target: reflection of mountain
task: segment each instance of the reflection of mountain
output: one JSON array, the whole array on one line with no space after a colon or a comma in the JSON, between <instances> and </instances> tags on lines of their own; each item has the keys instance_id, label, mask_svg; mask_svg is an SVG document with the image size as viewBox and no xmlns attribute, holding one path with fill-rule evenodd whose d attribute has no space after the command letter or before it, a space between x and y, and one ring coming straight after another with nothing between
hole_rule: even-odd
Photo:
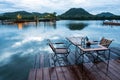
<instances>
[{"instance_id":1,"label":"reflection of mountain","mask_svg":"<svg viewBox=\"0 0 120 80\"><path fill-rule=\"evenodd\" d=\"M67 24L67 25L70 30L81 30L85 28L88 24L82 23L71 23Z\"/></svg>"}]
</instances>

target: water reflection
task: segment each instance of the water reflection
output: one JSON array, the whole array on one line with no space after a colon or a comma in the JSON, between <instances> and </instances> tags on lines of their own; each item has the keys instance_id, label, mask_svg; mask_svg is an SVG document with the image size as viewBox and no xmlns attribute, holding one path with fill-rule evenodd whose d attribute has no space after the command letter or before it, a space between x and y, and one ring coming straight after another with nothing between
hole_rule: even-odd
<instances>
[{"instance_id":1,"label":"water reflection","mask_svg":"<svg viewBox=\"0 0 120 80\"><path fill-rule=\"evenodd\" d=\"M74 36L88 36L90 40L100 40L103 36L107 38L114 39L113 45L114 43L114 45L119 47L120 45L120 41L119 43L120 37L117 35L120 34L120 27L113 27L115 28L107 27L103 27L105 26L101 25L102 21L59 21L55 22L35 22L10 24L0 24L0 30L1 28L0 35L0 62L0 80L16 80L17 77L17 80L27 80L29 74L29 70L32 68L33 68L35 57L36 54L53 53L52 52L50 48L47 44L47 39L50 39L57 42L63 42L60 40L65 39L65 37ZM27 31L26 29L27 27ZM69 27L69 31L68 29ZM23 31L20 31L21 30ZM82 31L79 31L80 30ZM9 46L11 47L8 47Z\"/></svg>"},{"instance_id":2,"label":"water reflection","mask_svg":"<svg viewBox=\"0 0 120 80\"><path fill-rule=\"evenodd\" d=\"M43 22L45 28L46 27L54 27L52 28L56 29L56 21L52 21L48 22Z\"/></svg>"},{"instance_id":3,"label":"water reflection","mask_svg":"<svg viewBox=\"0 0 120 80\"><path fill-rule=\"evenodd\" d=\"M22 30L23 26L23 23L18 23L17 25L19 30Z\"/></svg>"},{"instance_id":4,"label":"water reflection","mask_svg":"<svg viewBox=\"0 0 120 80\"><path fill-rule=\"evenodd\" d=\"M36 28L41 27L45 27L43 28L48 27L56 29L56 21L52 22L54 21L49 21L51 22L30 22L18 23L14 23L17 24L18 29L21 30L26 27L35 26ZM13 24L12 23L12 25L13 25Z\"/></svg>"},{"instance_id":5,"label":"water reflection","mask_svg":"<svg viewBox=\"0 0 120 80\"><path fill-rule=\"evenodd\" d=\"M20 30L24 29L30 27L28 28L33 27L37 28L40 27L38 28L43 27L42 29L48 27L46 28L51 28L56 29L56 23L58 22L54 21L49 21L47 22L24 22L16 23L12 22L11 24L7 23L2 24L2 21L1 23L0 21L1 25L5 25L7 28L9 26L16 27Z\"/></svg>"},{"instance_id":6,"label":"water reflection","mask_svg":"<svg viewBox=\"0 0 120 80\"><path fill-rule=\"evenodd\" d=\"M88 27L88 24L82 23L71 23L67 24L67 25L70 30L81 30L85 28L87 25Z\"/></svg>"}]
</instances>

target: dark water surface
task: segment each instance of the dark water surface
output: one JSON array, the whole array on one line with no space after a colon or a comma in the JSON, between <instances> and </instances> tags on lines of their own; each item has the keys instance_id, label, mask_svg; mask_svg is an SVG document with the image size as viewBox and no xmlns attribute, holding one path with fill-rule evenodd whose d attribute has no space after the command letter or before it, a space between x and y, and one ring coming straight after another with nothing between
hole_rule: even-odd
<instances>
[{"instance_id":1,"label":"dark water surface","mask_svg":"<svg viewBox=\"0 0 120 80\"><path fill-rule=\"evenodd\" d=\"M27 23L21 24L23 23L15 24L4 24L4 25L0 23L0 80L27 80L29 71L32 67L33 69L34 59L35 55L39 53L41 54L46 53L51 53L51 50L47 44L47 39L50 39L56 41L65 39L65 37L76 36L87 36L92 40L99 40L103 37L106 37L110 39L114 39L113 43L110 45L116 47L120 46L120 36L119 38L120 32L120 26L112 26L102 25L102 21L75 21L69 20L71 21L66 20L68 21L57 21L56 23L54 22L44 22L34 23L36 22Z\"/></svg>"}]
</instances>

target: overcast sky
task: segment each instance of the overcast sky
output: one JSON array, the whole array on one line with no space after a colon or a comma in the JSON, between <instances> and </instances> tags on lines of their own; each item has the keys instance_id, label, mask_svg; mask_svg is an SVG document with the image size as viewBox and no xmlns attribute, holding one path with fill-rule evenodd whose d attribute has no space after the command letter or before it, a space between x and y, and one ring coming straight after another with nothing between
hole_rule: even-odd
<instances>
[{"instance_id":1,"label":"overcast sky","mask_svg":"<svg viewBox=\"0 0 120 80\"><path fill-rule=\"evenodd\" d=\"M69 9L72 8L83 8L92 14L97 14L103 12L112 12L114 14L120 15L120 0L0 0L0 13L8 12L21 11L36 12L44 13L45 12L57 12L57 14L59 14L63 13Z\"/></svg>"}]
</instances>

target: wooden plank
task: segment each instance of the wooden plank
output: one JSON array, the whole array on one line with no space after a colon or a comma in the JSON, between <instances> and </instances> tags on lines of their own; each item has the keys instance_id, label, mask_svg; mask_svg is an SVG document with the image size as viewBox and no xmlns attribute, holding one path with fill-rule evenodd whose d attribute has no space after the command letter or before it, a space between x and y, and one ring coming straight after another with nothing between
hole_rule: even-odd
<instances>
[{"instance_id":1,"label":"wooden plank","mask_svg":"<svg viewBox=\"0 0 120 80\"><path fill-rule=\"evenodd\" d=\"M50 80L49 68L44 68L43 71L43 80Z\"/></svg>"},{"instance_id":2,"label":"wooden plank","mask_svg":"<svg viewBox=\"0 0 120 80\"><path fill-rule=\"evenodd\" d=\"M31 69L29 75L28 80L36 80L36 69Z\"/></svg>"},{"instance_id":3,"label":"wooden plank","mask_svg":"<svg viewBox=\"0 0 120 80\"><path fill-rule=\"evenodd\" d=\"M119 58L119 56L115 53L111 51L110 54L110 59L111 59L115 60Z\"/></svg>"},{"instance_id":4,"label":"wooden plank","mask_svg":"<svg viewBox=\"0 0 120 80\"><path fill-rule=\"evenodd\" d=\"M50 58L49 55L51 54L45 53L44 56L44 67L50 67Z\"/></svg>"},{"instance_id":5,"label":"wooden plank","mask_svg":"<svg viewBox=\"0 0 120 80\"><path fill-rule=\"evenodd\" d=\"M76 75L77 80L82 80L83 76L81 72L79 67L77 66L73 66L71 69L73 68L75 70L71 70L75 73L73 74Z\"/></svg>"},{"instance_id":6,"label":"wooden plank","mask_svg":"<svg viewBox=\"0 0 120 80\"><path fill-rule=\"evenodd\" d=\"M119 78L120 74L120 68L119 68L117 64L116 66L116 64L112 62L112 64L110 61L109 69L110 67L109 71L110 70L112 74L114 74L118 79L119 80L120 80L120 76Z\"/></svg>"},{"instance_id":7,"label":"wooden plank","mask_svg":"<svg viewBox=\"0 0 120 80\"><path fill-rule=\"evenodd\" d=\"M120 71L120 62L119 64L118 60L111 60L110 63L111 64L115 67L114 68L118 69L116 70L119 71Z\"/></svg>"},{"instance_id":8,"label":"wooden plank","mask_svg":"<svg viewBox=\"0 0 120 80\"><path fill-rule=\"evenodd\" d=\"M37 68L37 55L35 55L34 66L33 68L35 68L33 69Z\"/></svg>"},{"instance_id":9,"label":"wooden plank","mask_svg":"<svg viewBox=\"0 0 120 80\"><path fill-rule=\"evenodd\" d=\"M54 67L50 68L49 69L51 80L59 80L56 72L56 68Z\"/></svg>"},{"instance_id":10,"label":"wooden plank","mask_svg":"<svg viewBox=\"0 0 120 80\"><path fill-rule=\"evenodd\" d=\"M73 66L74 69L75 67L74 73L77 73L75 74L77 79L78 80L82 80L83 77L82 72L81 72L79 67L77 66Z\"/></svg>"},{"instance_id":11,"label":"wooden plank","mask_svg":"<svg viewBox=\"0 0 120 80\"><path fill-rule=\"evenodd\" d=\"M115 50L119 50L117 51L120 52L120 47L113 47L117 49Z\"/></svg>"},{"instance_id":12,"label":"wooden plank","mask_svg":"<svg viewBox=\"0 0 120 80\"><path fill-rule=\"evenodd\" d=\"M36 78L36 80L43 80L43 70L41 69L37 69Z\"/></svg>"},{"instance_id":13,"label":"wooden plank","mask_svg":"<svg viewBox=\"0 0 120 80\"><path fill-rule=\"evenodd\" d=\"M62 67L56 67L57 77L58 75L58 80L66 80L65 77L65 76L61 68Z\"/></svg>"},{"instance_id":14,"label":"wooden plank","mask_svg":"<svg viewBox=\"0 0 120 80\"><path fill-rule=\"evenodd\" d=\"M39 62L39 60L41 55L39 54L38 53L35 57L34 69L38 69L39 67L40 60Z\"/></svg>"},{"instance_id":15,"label":"wooden plank","mask_svg":"<svg viewBox=\"0 0 120 80\"><path fill-rule=\"evenodd\" d=\"M110 51L115 51L120 52L120 48L114 47L109 48L112 50Z\"/></svg>"},{"instance_id":16,"label":"wooden plank","mask_svg":"<svg viewBox=\"0 0 120 80\"><path fill-rule=\"evenodd\" d=\"M67 67L68 71L69 71L70 75L73 79L74 80L78 80L82 79L82 75L80 71L79 72L79 68L74 66L69 66L71 67ZM78 74L77 75L77 73L78 73Z\"/></svg>"},{"instance_id":17,"label":"wooden plank","mask_svg":"<svg viewBox=\"0 0 120 80\"><path fill-rule=\"evenodd\" d=\"M118 71L116 72L120 74L119 70L120 72L120 65L117 61L113 60L110 61L110 65L114 70Z\"/></svg>"},{"instance_id":18,"label":"wooden plank","mask_svg":"<svg viewBox=\"0 0 120 80\"><path fill-rule=\"evenodd\" d=\"M70 67L62 67L63 72L65 76L66 80L77 80L75 76L71 71Z\"/></svg>"},{"instance_id":19,"label":"wooden plank","mask_svg":"<svg viewBox=\"0 0 120 80\"><path fill-rule=\"evenodd\" d=\"M120 53L120 50L116 49L118 48L112 48L111 51L112 52L115 54L118 54L116 55L120 56L119 51Z\"/></svg>"},{"instance_id":20,"label":"wooden plank","mask_svg":"<svg viewBox=\"0 0 120 80\"><path fill-rule=\"evenodd\" d=\"M42 56L39 56L39 68L43 68L44 66L44 55L43 54L39 54Z\"/></svg>"},{"instance_id":21,"label":"wooden plank","mask_svg":"<svg viewBox=\"0 0 120 80\"><path fill-rule=\"evenodd\" d=\"M110 79L115 80L119 80L119 78L114 74L117 73L113 70L114 69L110 67L110 64L109 67L108 73L106 70L107 68L106 67L106 63L102 62L101 61L98 65L97 63L97 67L100 69L98 70L104 72L102 73L106 73L108 74L106 75L110 77Z\"/></svg>"},{"instance_id":22,"label":"wooden plank","mask_svg":"<svg viewBox=\"0 0 120 80\"><path fill-rule=\"evenodd\" d=\"M103 80L105 79L101 78L101 76L93 69L89 63L85 63L87 64L84 64L84 70L86 74L89 78L91 80Z\"/></svg>"},{"instance_id":23,"label":"wooden plank","mask_svg":"<svg viewBox=\"0 0 120 80\"><path fill-rule=\"evenodd\" d=\"M49 54L49 58L50 64L49 63L50 67L54 67L54 62L52 58L52 53Z\"/></svg>"},{"instance_id":24,"label":"wooden plank","mask_svg":"<svg viewBox=\"0 0 120 80\"><path fill-rule=\"evenodd\" d=\"M117 63L120 63L120 60L119 59L115 61L119 62Z\"/></svg>"},{"instance_id":25,"label":"wooden plank","mask_svg":"<svg viewBox=\"0 0 120 80\"><path fill-rule=\"evenodd\" d=\"M99 79L106 80L112 80L106 75L108 74L102 71L101 72L101 67L100 70L97 66L97 64L93 65L95 64L89 64L89 66L94 65L94 67L92 68L97 74L98 75L102 78ZM106 71L107 68L105 66L101 66L102 68L106 68L104 70ZM99 64L99 63L98 62L98 64Z\"/></svg>"}]
</instances>

